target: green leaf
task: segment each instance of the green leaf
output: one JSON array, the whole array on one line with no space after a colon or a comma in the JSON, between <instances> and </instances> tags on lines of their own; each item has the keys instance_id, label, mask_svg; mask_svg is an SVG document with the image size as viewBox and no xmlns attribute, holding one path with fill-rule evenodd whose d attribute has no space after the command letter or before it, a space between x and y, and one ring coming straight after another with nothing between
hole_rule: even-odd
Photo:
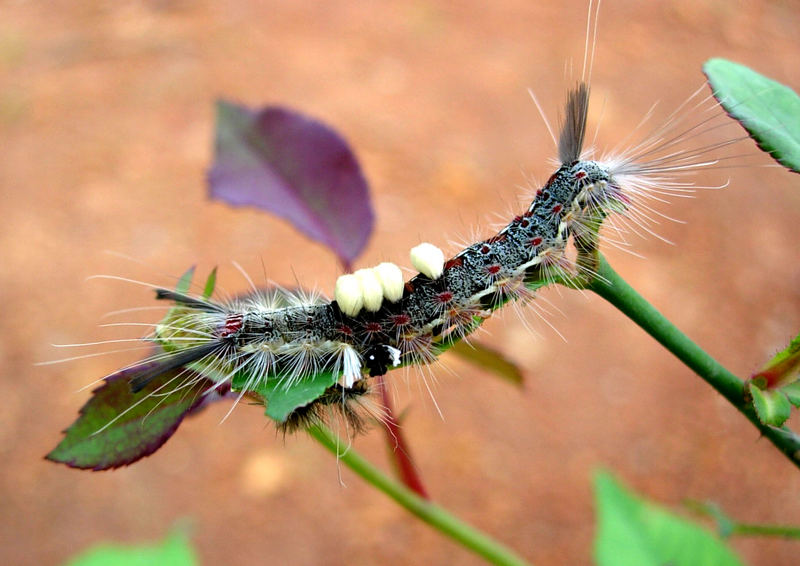
<instances>
[{"instance_id":1,"label":"green leaf","mask_svg":"<svg viewBox=\"0 0 800 566\"><path fill-rule=\"evenodd\" d=\"M800 334L792 340L786 348L774 356L767 365L770 366L779 364L797 356L800 355Z\"/></svg>"},{"instance_id":2,"label":"green leaf","mask_svg":"<svg viewBox=\"0 0 800 566\"><path fill-rule=\"evenodd\" d=\"M306 406L323 395L326 389L335 384L339 377L338 373L325 371L301 379L289 385L279 376L270 376L266 381L260 380L256 383L247 383L253 381L252 377L245 373L240 372L232 379L232 386L235 391L243 390L256 392L266 400L266 415L279 423L283 423L295 409Z\"/></svg>"},{"instance_id":3,"label":"green leaf","mask_svg":"<svg viewBox=\"0 0 800 566\"><path fill-rule=\"evenodd\" d=\"M778 427L782 426L789 417L791 410L791 404L785 394L779 390L762 390L751 382L748 386L756 413L762 424Z\"/></svg>"},{"instance_id":4,"label":"green leaf","mask_svg":"<svg viewBox=\"0 0 800 566\"><path fill-rule=\"evenodd\" d=\"M93 397L81 408L79 417L65 432L65 438L45 457L49 460L80 469L104 470L127 465L153 453L169 439L185 416L200 406L205 399L203 393L212 384L204 379L193 378L187 371L178 369L168 372L157 377L140 391L133 394L125 369L108 378L102 386L93 391Z\"/></svg>"},{"instance_id":5,"label":"green leaf","mask_svg":"<svg viewBox=\"0 0 800 566\"><path fill-rule=\"evenodd\" d=\"M217 267L214 267L207 278L204 288L203 295L203 299L209 299L212 295L214 291L216 283L217 273Z\"/></svg>"},{"instance_id":6,"label":"green leaf","mask_svg":"<svg viewBox=\"0 0 800 566\"><path fill-rule=\"evenodd\" d=\"M180 293L188 293L191 287L191 283L195 272L196 266L192 266L180 277L176 285L176 291Z\"/></svg>"},{"instance_id":7,"label":"green leaf","mask_svg":"<svg viewBox=\"0 0 800 566\"><path fill-rule=\"evenodd\" d=\"M780 389L780 391L784 393L788 399L790 403L796 407L800 407L800 382L796 381L791 384Z\"/></svg>"},{"instance_id":8,"label":"green leaf","mask_svg":"<svg viewBox=\"0 0 800 566\"><path fill-rule=\"evenodd\" d=\"M195 566L199 564L197 557L190 544L187 536L181 532L177 532L168 536L163 542L150 545L99 544L69 561L66 566Z\"/></svg>"},{"instance_id":9,"label":"green leaf","mask_svg":"<svg viewBox=\"0 0 800 566\"><path fill-rule=\"evenodd\" d=\"M461 341L454 344L450 349L453 353L477 366L487 370L508 381L520 387L523 383L523 376L521 370L512 362L498 351L485 345L475 341L468 343Z\"/></svg>"},{"instance_id":10,"label":"green leaf","mask_svg":"<svg viewBox=\"0 0 800 566\"><path fill-rule=\"evenodd\" d=\"M761 149L767 152L782 165L796 172L800 172L800 97L790 88L761 75L746 67L723 59L711 59L705 63L703 68L716 97L725 110L745 128Z\"/></svg>"},{"instance_id":11,"label":"green leaf","mask_svg":"<svg viewBox=\"0 0 800 566\"><path fill-rule=\"evenodd\" d=\"M736 556L725 544L706 529L690 522L656 505L639 498L627 490L608 473L598 473L595 477L595 493L598 509L598 531L595 542L595 559L599 566L718 566L741 566L742 562Z\"/></svg>"}]
</instances>

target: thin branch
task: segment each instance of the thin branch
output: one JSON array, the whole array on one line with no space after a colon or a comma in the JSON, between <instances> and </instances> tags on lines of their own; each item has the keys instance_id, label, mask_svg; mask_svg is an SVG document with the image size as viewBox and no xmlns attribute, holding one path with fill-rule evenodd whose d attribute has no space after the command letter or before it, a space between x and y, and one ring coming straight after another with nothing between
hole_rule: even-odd
<instances>
[{"instance_id":1,"label":"thin branch","mask_svg":"<svg viewBox=\"0 0 800 566\"><path fill-rule=\"evenodd\" d=\"M773 537L793 539L800 539L800 528L795 526L774 524L761 524L741 523L727 516L716 503L692 500L688 500L683 503L692 511L710 518L716 523L718 533L721 538L728 538L735 535L742 536L752 536Z\"/></svg>"},{"instance_id":2,"label":"thin branch","mask_svg":"<svg viewBox=\"0 0 800 566\"><path fill-rule=\"evenodd\" d=\"M598 294L616 307L666 348L723 396L735 407L771 442L796 466L800 468L800 437L786 427L774 427L762 424L759 420L751 404L746 400L744 382L725 368L692 341L643 298L613 270L602 255L597 254L597 274L585 287Z\"/></svg>"},{"instance_id":3,"label":"thin branch","mask_svg":"<svg viewBox=\"0 0 800 566\"><path fill-rule=\"evenodd\" d=\"M368 483L390 497L407 510L443 534L447 535L464 547L482 557L492 564L506 566L531 566L514 552L475 528L462 521L443 508L421 497L402 484L390 478L359 455L354 449L343 442L331 431L322 425L314 425L307 429L310 435L326 448L337 456L340 461Z\"/></svg>"}]
</instances>

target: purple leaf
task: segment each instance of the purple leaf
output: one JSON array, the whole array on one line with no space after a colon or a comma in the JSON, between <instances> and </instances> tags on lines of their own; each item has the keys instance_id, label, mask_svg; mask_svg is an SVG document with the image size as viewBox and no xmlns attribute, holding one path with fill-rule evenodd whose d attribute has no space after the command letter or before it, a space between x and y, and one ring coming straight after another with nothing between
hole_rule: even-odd
<instances>
[{"instance_id":1,"label":"purple leaf","mask_svg":"<svg viewBox=\"0 0 800 566\"><path fill-rule=\"evenodd\" d=\"M140 370L142 363L109 376L103 385L93 391L93 397L81 408L79 417L65 432L65 436L55 449L47 455L47 459L80 469L105 470L130 464L156 451L173 435L184 417L223 397L227 391L215 391L205 394L214 383L186 370L177 369L159 375L137 393L133 393L128 377Z\"/></svg>"},{"instance_id":2,"label":"purple leaf","mask_svg":"<svg viewBox=\"0 0 800 566\"><path fill-rule=\"evenodd\" d=\"M342 137L326 125L288 109L280 107L266 107L255 110L224 101L218 101L217 108L215 159L209 174L210 196L236 206L251 205L283 217L308 236L330 247L347 267L362 250L372 230L374 218L366 181L354 154Z\"/></svg>"}]
</instances>

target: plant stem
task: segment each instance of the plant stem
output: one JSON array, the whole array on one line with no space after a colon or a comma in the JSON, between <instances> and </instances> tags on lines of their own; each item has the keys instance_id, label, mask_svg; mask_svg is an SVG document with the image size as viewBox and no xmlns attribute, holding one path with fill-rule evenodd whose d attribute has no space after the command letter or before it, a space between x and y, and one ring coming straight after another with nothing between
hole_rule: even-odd
<instances>
[{"instance_id":1,"label":"plant stem","mask_svg":"<svg viewBox=\"0 0 800 566\"><path fill-rule=\"evenodd\" d=\"M769 536L796 539L800 539L800 528L796 527L781 525L742 524L738 523L733 526L733 534L743 536Z\"/></svg>"},{"instance_id":2,"label":"plant stem","mask_svg":"<svg viewBox=\"0 0 800 566\"><path fill-rule=\"evenodd\" d=\"M719 537L728 538L733 535L750 536L767 536L800 539L800 528L794 526L770 524L756 524L740 523L726 515L717 504L710 502L688 500L684 502L688 508L697 513L711 518L716 524Z\"/></svg>"},{"instance_id":3,"label":"plant stem","mask_svg":"<svg viewBox=\"0 0 800 566\"><path fill-rule=\"evenodd\" d=\"M800 467L800 438L787 428L781 428L764 425L760 422L751 404L746 401L744 382L721 365L684 334L622 279L610 266L602 255L597 254L597 276L586 284L586 288L596 293L611 303L648 333L728 400L735 407L768 439L798 467Z\"/></svg>"},{"instance_id":4,"label":"plant stem","mask_svg":"<svg viewBox=\"0 0 800 566\"><path fill-rule=\"evenodd\" d=\"M368 462L346 443L341 441L332 431L323 425L313 425L307 429L309 434L335 455L345 465L367 482L393 499L410 512L436 529L493 564L508 566L530 566L528 563L511 550L451 514L443 508L421 497L405 486L389 477Z\"/></svg>"}]
</instances>

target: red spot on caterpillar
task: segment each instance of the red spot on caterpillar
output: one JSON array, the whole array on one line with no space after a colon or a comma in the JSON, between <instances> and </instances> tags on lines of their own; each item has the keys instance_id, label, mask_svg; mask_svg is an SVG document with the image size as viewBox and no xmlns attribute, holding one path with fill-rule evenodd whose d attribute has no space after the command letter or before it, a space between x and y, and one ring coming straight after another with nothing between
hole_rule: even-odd
<instances>
[{"instance_id":1,"label":"red spot on caterpillar","mask_svg":"<svg viewBox=\"0 0 800 566\"><path fill-rule=\"evenodd\" d=\"M402 314L392 315L390 318L391 322L396 326L401 327L410 324L411 320L411 316L405 313L400 313Z\"/></svg>"},{"instance_id":2,"label":"red spot on caterpillar","mask_svg":"<svg viewBox=\"0 0 800 566\"><path fill-rule=\"evenodd\" d=\"M587 175L586 171L582 170L579 170L579 171L575 173L574 178L575 180L579 180L585 178Z\"/></svg>"},{"instance_id":3,"label":"red spot on caterpillar","mask_svg":"<svg viewBox=\"0 0 800 566\"><path fill-rule=\"evenodd\" d=\"M243 323L243 314L234 314L236 315L231 315L226 318L224 325L220 333L221 338L226 338L234 334L239 331L242 327Z\"/></svg>"},{"instance_id":4,"label":"red spot on caterpillar","mask_svg":"<svg viewBox=\"0 0 800 566\"><path fill-rule=\"evenodd\" d=\"M449 291L444 291L436 295L436 300L441 303L444 304L449 302L453 299L454 295L453 292Z\"/></svg>"},{"instance_id":5,"label":"red spot on caterpillar","mask_svg":"<svg viewBox=\"0 0 800 566\"><path fill-rule=\"evenodd\" d=\"M495 275L499 273L501 269L501 265L497 264L492 264L494 265L491 265L486 268L487 272L491 275Z\"/></svg>"},{"instance_id":6,"label":"red spot on caterpillar","mask_svg":"<svg viewBox=\"0 0 800 566\"><path fill-rule=\"evenodd\" d=\"M488 254L491 250L491 249L488 245L484 244L481 248L481 250L480 250L482 254Z\"/></svg>"},{"instance_id":7,"label":"red spot on caterpillar","mask_svg":"<svg viewBox=\"0 0 800 566\"><path fill-rule=\"evenodd\" d=\"M530 224L530 223L527 219L523 219L520 223L520 226L523 228L527 228Z\"/></svg>"},{"instance_id":8,"label":"red spot on caterpillar","mask_svg":"<svg viewBox=\"0 0 800 566\"><path fill-rule=\"evenodd\" d=\"M529 210L525 212L523 216L527 218L533 216L533 210Z\"/></svg>"},{"instance_id":9,"label":"red spot on caterpillar","mask_svg":"<svg viewBox=\"0 0 800 566\"><path fill-rule=\"evenodd\" d=\"M364 328L365 332L370 333L378 333L382 331L382 325L378 322L369 322L364 324Z\"/></svg>"},{"instance_id":10,"label":"red spot on caterpillar","mask_svg":"<svg viewBox=\"0 0 800 566\"><path fill-rule=\"evenodd\" d=\"M551 210L552 212L552 214L557 214L561 212L563 208L563 205L561 204L557 204L553 206Z\"/></svg>"},{"instance_id":11,"label":"red spot on caterpillar","mask_svg":"<svg viewBox=\"0 0 800 566\"><path fill-rule=\"evenodd\" d=\"M414 285L409 281L405 283L404 288L406 293L410 294L414 292Z\"/></svg>"},{"instance_id":12,"label":"red spot on caterpillar","mask_svg":"<svg viewBox=\"0 0 800 566\"><path fill-rule=\"evenodd\" d=\"M529 243L532 247L536 247L542 244L543 239L541 238L543 237L536 237L532 238Z\"/></svg>"},{"instance_id":13,"label":"red spot on caterpillar","mask_svg":"<svg viewBox=\"0 0 800 566\"><path fill-rule=\"evenodd\" d=\"M521 222L523 217L519 215L517 216L515 216L513 222L519 223L520 222Z\"/></svg>"},{"instance_id":14,"label":"red spot on caterpillar","mask_svg":"<svg viewBox=\"0 0 800 566\"><path fill-rule=\"evenodd\" d=\"M463 259L460 257L454 257L446 262L444 266L445 270L449 269L453 267L458 267L463 265Z\"/></svg>"},{"instance_id":15,"label":"red spot on caterpillar","mask_svg":"<svg viewBox=\"0 0 800 566\"><path fill-rule=\"evenodd\" d=\"M508 238L506 233L501 233L503 234L498 234L490 238L490 239L486 242L490 244L504 241Z\"/></svg>"},{"instance_id":16,"label":"red spot on caterpillar","mask_svg":"<svg viewBox=\"0 0 800 566\"><path fill-rule=\"evenodd\" d=\"M348 336L352 336L353 334L353 329L348 326L344 325L337 327L337 331L342 334Z\"/></svg>"}]
</instances>

